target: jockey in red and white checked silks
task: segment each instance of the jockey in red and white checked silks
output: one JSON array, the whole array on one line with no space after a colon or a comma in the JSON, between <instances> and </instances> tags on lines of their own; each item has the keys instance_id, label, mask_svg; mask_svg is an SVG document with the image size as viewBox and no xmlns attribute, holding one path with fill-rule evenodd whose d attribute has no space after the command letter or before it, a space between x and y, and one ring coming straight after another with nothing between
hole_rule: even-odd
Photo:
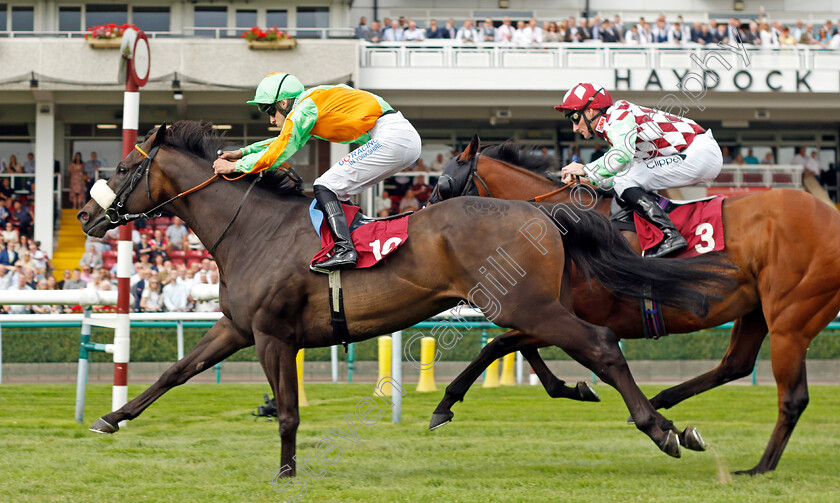
<instances>
[{"instance_id":1,"label":"jockey in red and white checked silks","mask_svg":"<svg viewBox=\"0 0 840 503\"><path fill-rule=\"evenodd\" d=\"M659 208L651 191L682 187L713 179L719 174L722 166L721 151L710 130L705 130L692 120L655 109L638 106L625 100L614 102L604 87L593 83L580 83L567 92L561 104L554 107L572 120L574 129L588 139L596 135L606 140L611 148L600 158L583 166L574 163L563 168L563 175L584 174L593 184L605 189L611 189L638 214L661 229L667 237L659 249L653 251L652 256L663 256L684 249L686 242L673 227L666 213Z\"/></svg>"}]
</instances>

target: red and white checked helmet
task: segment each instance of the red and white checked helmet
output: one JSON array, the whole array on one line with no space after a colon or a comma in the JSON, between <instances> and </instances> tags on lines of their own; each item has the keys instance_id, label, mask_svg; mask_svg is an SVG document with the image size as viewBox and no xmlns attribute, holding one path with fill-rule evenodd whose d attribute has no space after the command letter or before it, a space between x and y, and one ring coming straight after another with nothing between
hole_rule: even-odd
<instances>
[{"instance_id":1,"label":"red and white checked helmet","mask_svg":"<svg viewBox=\"0 0 840 503\"><path fill-rule=\"evenodd\" d=\"M613 101L610 95L603 86L595 83L579 83L570 89L565 95L561 104L554 107L557 110L562 112L581 111L588 108L595 109L607 108L613 105Z\"/></svg>"}]
</instances>

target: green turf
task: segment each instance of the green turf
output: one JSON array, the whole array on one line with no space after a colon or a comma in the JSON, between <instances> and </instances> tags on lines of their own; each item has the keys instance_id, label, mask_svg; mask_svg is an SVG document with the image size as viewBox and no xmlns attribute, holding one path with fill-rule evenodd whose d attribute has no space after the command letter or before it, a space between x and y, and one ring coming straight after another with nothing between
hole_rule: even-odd
<instances>
[{"instance_id":1,"label":"green turf","mask_svg":"<svg viewBox=\"0 0 840 503\"><path fill-rule=\"evenodd\" d=\"M313 469L327 471L322 480L307 479L308 491L302 502L500 502L504 501L679 502L716 501L749 502L791 501L840 502L840 387L811 386L811 404L801 420L776 472L759 477L732 477L730 470L751 468L760 458L776 419L776 395L773 387L729 386L700 395L665 413L680 426L693 425L704 435L710 450L700 453L683 450L683 459L673 459L660 452L646 436L625 422L628 413L615 390L599 384L602 404L588 404L549 399L538 387L476 389L455 407L455 421L431 433L427 429L430 414L443 392L418 393L412 390L404 397L403 424L391 425L389 417L368 427L355 420L359 441L355 445L341 438L336 442L344 452L342 459L328 468L312 461ZM266 385L186 385L166 395L113 437L87 432L87 426L110 407L110 386L89 386L85 426L73 422L74 387L57 385L1 385L0 394L0 502L269 502L283 501L288 493L280 493L270 485L279 463L278 424L253 420L248 412L260 402ZM361 399L371 397L372 385L307 385L310 406L302 409L297 454L315 458L315 445L334 428L346 429L345 418ZM644 387L649 396L662 388ZM144 387L130 386L131 397Z\"/></svg>"}]
</instances>

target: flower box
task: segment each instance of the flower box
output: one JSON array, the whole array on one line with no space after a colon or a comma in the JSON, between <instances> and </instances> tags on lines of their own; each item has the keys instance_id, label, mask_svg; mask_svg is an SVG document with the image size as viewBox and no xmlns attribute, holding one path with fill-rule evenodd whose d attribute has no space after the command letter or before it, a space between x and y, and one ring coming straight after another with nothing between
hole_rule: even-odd
<instances>
[{"instance_id":1,"label":"flower box","mask_svg":"<svg viewBox=\"0 0 840 503\"><path fill-rule=\"evenodd\" d=\"M121 47L122 37L117 37L113 38L90 38L86 39L89 47L96 49L118 49Z\"/></svg>"},{"instance_id":2,"label":"flower box","mask_svg":"<svg viewBox=\"0 0 840 503\"><path fill-rule=\"evenodd\" d=\"M249 49L256 50L288 50L296 48L297 43L296 39L290 39L277 40L273 41L249 41L248 44Z\"/></svg>"}]
</instances>

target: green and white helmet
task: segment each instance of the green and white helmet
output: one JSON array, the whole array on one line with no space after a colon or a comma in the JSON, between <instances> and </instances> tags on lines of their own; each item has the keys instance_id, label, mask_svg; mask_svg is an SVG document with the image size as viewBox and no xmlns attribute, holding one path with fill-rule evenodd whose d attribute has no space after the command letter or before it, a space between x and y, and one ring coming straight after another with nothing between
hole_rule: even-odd
<instances>
[{"instance_id":1,"label":"green and white helmet","mask_svg":"<svg viewBox=\"0 0 840 503\"><path fill-rule=\"evenodd\" d=\"M246 103L253 105L271 105L288 98L295 100L304 90L304 86L298 78L290 74L279 72L268 75L260 82L256 90L254 98Z\"/></svg>"}]
</instances>

